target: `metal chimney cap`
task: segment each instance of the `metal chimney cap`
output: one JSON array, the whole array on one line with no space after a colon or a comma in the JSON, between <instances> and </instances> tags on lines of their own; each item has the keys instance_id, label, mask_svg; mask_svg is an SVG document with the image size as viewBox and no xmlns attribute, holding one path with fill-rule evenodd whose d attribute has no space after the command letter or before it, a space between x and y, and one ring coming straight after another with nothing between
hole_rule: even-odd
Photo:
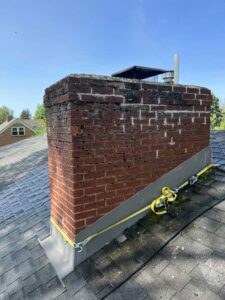
<instances>
[{"instance_id":1,"label":"metal chimney cap","mask_svg":"<svg viewBox=\"0 0 225 300\"><path fill-rule=\"evenodd\" d=\"M116 77L120 77L134 79L144 79L150 77L151 77L162 74L168 72L167 70L160 69L147 67L139 66L133 66L128 68L112 74L111 76Z\"/></svg>"}]
</instances>

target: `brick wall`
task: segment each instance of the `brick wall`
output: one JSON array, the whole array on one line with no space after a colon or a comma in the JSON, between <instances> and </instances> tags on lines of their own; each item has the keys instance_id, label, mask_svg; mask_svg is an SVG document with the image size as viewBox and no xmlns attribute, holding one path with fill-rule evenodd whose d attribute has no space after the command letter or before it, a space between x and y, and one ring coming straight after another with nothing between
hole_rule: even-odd
<instances>
[{"instance_id":1,"label":"brick wall","mask_svg":"<svg viewBox=\"0 0 225 300\"><path fill-rule=\"evenodd\" d=\"M209 115L211 100L210 90L203 88L188 86L159 84L108 77L86 76L71 75L53 85L46 90L44 101L47 115L49 154L49 173L51 185L51 215L58 225L73 239L78 232L99 218L161 176L204 148L209 145Z\"/></svg>"}]
</instances>

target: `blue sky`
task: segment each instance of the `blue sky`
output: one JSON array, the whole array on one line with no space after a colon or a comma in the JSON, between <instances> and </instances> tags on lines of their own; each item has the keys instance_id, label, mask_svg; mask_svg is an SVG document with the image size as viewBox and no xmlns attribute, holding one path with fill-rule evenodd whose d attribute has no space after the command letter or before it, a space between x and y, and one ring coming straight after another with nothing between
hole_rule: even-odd
<instances>
[{"instance_id":1,"label":"blue sky","mask_svg":"<svg viewBox=\"0 0 225 300\"><path fill-rule=\"evenodd\" d=\"M107 75L135 64L140 65L169 69L173 68L173 54L179 51L181 59L180 83L204 86L209 88L224 101L225 93L225 0L219 0L114 0L40 0L36 1L24 0L0 0L0 106L5 105L13 109L18 117L23 108L29 108L33 114L38 103L42 102L44 89L54 82L71 73L86 73Z\"/></svg>"}]
</instances>

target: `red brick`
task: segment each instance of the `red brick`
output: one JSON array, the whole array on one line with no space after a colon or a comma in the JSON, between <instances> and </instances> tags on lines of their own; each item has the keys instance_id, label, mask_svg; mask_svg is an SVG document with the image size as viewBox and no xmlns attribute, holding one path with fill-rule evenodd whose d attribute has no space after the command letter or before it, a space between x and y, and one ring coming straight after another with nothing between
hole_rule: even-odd
<instances>
[{"instance_id":1,"label":"red brick","mask_svg":"<svg viewBox=\"0 0 225 300\"><path fill-rule=\"evenodd\" d=\"M178 86L174 85L173 87L173 91L175 92L179 92L184 93L186 92L186 87L182 86Z\"/></svg>"},{"instance_id":2,"label":"red brick","mask_svg":"<svg viewBox=\"0 0 225 300\"><path fill-rule=\"evenodd\" d=\"M200 90L198 89L200 88L196 88L188 87L187 89L187 93L191 93L198 94Z\"/></svg>"},{"instance_id":3,"label":"red brick","mask_svg":"<svg viewBox=\"0 0 225 300\"><path fill-rule=\"evenodd\" d=\"M146 186L209 144L209 113L211 101L210 91L206 89L179 85L152 84L148 83L115 81L83 77L69 77L46 89L45 102L48 125L49 169L51 197L51 214L66 233L72 238L80 231ZM169 145L172 137L176 145ZM192 124L192 117L196 118ZM206 118L207 124L203 124ZM155 157L157 152L159 157Z\"/></svg>"},{"instance_id":4,"label":"red brick","mask_svg":"<svg viewBox=\"0 0 225 300\"><path fill-rule=\"evenodd\" d=\"M124 99L124 97L120 96L105 96L105 101L111 103L122 103Z\"/></svg>"},{"instance_id":5,"label":"red brick","mask_svg":"<svg viewBox=\"0 0 225 300\"><path fill-rule=\"evenodd\" d=\"M82 101L87 102L95 103L98 102L105 102L105 97L103 96L96 95L86 94L82 94Z\"/></svg>"}]
</instances>

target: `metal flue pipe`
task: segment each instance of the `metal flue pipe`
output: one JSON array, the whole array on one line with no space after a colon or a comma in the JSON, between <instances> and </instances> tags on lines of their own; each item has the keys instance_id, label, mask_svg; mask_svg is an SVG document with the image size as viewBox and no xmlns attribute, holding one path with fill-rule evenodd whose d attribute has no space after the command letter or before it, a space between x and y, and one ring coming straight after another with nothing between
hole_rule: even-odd
<instances>
[{"instance_id":1,"label":"metal flue pipe","mask_svg":"<svg viewBox=\"0 0 225 300\"><path fill-rule=\"evenodd\" d=\"M177 53L175 54L174 55L174 84L179 84L179 54Z\"/></svg>"}]
</instances>

